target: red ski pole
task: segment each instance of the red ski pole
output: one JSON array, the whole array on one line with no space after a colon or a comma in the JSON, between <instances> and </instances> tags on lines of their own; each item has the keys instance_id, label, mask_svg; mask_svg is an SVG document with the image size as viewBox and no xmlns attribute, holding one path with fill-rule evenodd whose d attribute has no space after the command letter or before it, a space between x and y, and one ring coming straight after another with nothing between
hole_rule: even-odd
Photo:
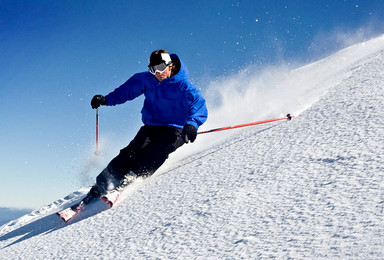
<instances>
[{"instance_id":1,"label":"red ski pole","mask_svg":"<svg viewBox=\"0 0 384 260\"><path fill-rule=\"evenodd\" d=\"M286 120L290 120L295 117L289 114L286 115L288 116L281 118L272 119L260 121L249 123L232 126L225 127L213 129L201 132L198 132L198 134L210 133L215 132L221 131L238 128L249 126L250 126L267 123L281 120L288 119Z\"/></svg>"},{"instance_id":2,"label":"red ski pole","mask_svg":"<svg viewBox=\"0 0 384 260\"><path fill-rule=\"evenodd\" d=\"M99 113L99 108L97 108L96 111L96 148L95 155L99 155L100 153L99 154L98 141L98 134L99 130L98 132L99 128L98 130Z\"/></svg>"}]
</instances>

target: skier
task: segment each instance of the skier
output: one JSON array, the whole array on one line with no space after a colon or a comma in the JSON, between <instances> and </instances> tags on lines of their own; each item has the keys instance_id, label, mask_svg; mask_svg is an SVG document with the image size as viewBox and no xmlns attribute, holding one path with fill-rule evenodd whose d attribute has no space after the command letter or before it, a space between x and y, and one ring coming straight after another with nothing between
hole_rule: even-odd
<instances>
[{"instance_id":1,"label":"skier","mask_svg":"<svg viewBox=\"0 0 384 260\"><path fill-rule=\"evenodd\" d=\"M144 94L145 98L142 110L142 120L144 124L127 147L121 149L119 153L96 178L96 183L82 201L85 205L106 193L111 182L115 187L124 187L130 183L138 176L150 176L161 166L171 153L186 143L195 141L198 127L206 121L208 113L204 99L198 89L190 82L187 69L176 54L170 54L163 49L155 51L151 54L147 72L143 72L135 74L123 84L107 95L95 95L91 102L92 109L97 109L100 105L113 106L124 103Z\"/></svg>"}]
</instances>

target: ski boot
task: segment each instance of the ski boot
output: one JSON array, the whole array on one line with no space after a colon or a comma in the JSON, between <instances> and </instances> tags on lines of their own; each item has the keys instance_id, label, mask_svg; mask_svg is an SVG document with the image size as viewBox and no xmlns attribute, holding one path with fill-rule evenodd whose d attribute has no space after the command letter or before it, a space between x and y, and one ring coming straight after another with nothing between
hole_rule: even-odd
<instances>
[{"instance_id":1,"label":"ski boot","mask_svg":"<svg viewBox=\"0 0 384 260\"><path fill-rule=\"evenodd\" d=\"M112 190L101 196L101 199L105 202L111 207L115 204L119 197L122 191L136 179L136 175L132 172L131 172L124 176L124 177L120 182L120 184L118 185Z\"/></svg>"}]
</instances>

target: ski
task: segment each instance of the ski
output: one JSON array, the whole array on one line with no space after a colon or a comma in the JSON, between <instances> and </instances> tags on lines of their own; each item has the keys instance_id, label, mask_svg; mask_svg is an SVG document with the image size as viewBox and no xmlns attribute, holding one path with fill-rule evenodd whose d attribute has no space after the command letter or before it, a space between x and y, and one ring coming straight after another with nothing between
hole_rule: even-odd
<instances>
[{"instance_id":1,"label":"ski","mask_svg":"<svg viewBox=\"0 0 384 260\"><path fill-rule=\"evenodd\" d=\"M136 176L132 174L127 174L129 175L126 175L120 184L112 190L101 196L101 199L111 207L113 207L116 203L122 191L135 180Z\"/></svg>"},{"instance_id":2,"label":"ski","mask_svg":"<svg viewBox=\"0 0 384 260\"><path fill-rule=\"evenodd\" d=\"M63 210L56 213L56 215L66 223L71 220L82 210L83 210L85 205L86 205L83 200L81 202L71 206ZM115 204L120 194L120 190L113 190L102 196L100 198L104 201L111 207Z\"/></svg>"},{"instance_id":3,"label":"ski","mask_svg":"<svg viewBox=\"0 0 384 260\"><path fill-rule=\"evenodd\" d=\"M56 215L66 223L78 214L83 208L83 203L81 202L79 203L74 205L70 207L56 213Z\"/></svg>"},{"instance_id":4,"label":"ski","mask_svg":"<svg viewBox=\"0 0 384 260\"><path fill-rule=\"evenodd\" d=\"M91 195L92 193L92 189L82 201L70 207L56 213L57 216L61 218L64 222L67 222L74 218L84 207L86 205L93 201L97 198L100 198L111 207L113 207L116 203L122 191L130 184L134 181L135 177L136 176L130 175L126 176L125 177L119 185L105 194L100 196L100 195L94 196L96 195Z\"/></svg>"},{"instance_id":5,"label":"ski","mask_svg":"<svg viewBox=\"0 0 384 260\"><path fill-rule=\"evenodd\" d=\"M56 215L66 223L75 217L84 207L84 202L79 202L81 203L76 204L56 213ZM112 208L118 199L120 194L120 191L116 190L114 190L100 197L105 202Z\"/></svg>"}]
</instances>

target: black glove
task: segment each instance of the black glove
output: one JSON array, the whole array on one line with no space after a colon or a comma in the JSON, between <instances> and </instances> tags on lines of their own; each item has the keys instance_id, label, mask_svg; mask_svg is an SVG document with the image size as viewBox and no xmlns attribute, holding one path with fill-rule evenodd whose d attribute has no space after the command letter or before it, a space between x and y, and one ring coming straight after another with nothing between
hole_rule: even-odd
<instances>
[{"instance_id":1,"label":"black glove","mask_svg":"<svg viewBox=\"0 0 384 260\"><path fill-rule=\"evenodd\" d=\"M105 96L101 95L96 95L92 98L91 105L93 109L95 109L99 107L101 105L105 105L107 104Z\"/></svg>"},{"instance_id":2,"label":"black glove","mask_svg":"<svg viewBox=\"0 0 384 260\"><path fill-rule=\"evenodd\" d=\"M197 129L192 125L186 124L188 125L185 125L181 134L183 137L186 143L188 143L190 140L193 143L195 140L197 136Z\"/></svg>"}]
</instances>

